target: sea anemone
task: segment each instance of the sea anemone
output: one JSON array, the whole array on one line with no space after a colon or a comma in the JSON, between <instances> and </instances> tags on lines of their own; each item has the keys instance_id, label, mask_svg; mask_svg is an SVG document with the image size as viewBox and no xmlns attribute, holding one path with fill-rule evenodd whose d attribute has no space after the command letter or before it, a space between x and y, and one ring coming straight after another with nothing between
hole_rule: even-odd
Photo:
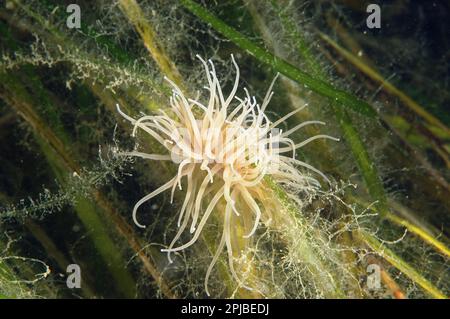
<instances>
[{"instance_id":1,"label":"sea anemone","mask_svg":"<svg viewBox=\"0 0 450 319\"><path fill-rule=\"evenodd\" d=\"M211 59L207 62L197 55L205 70L209 98L205 104L196 99L187 98L180 88L173 82L166 78L172 87L173 94L170 98L170 108L172 116L161 110L159 115L143 116L137 120L123 113L117 104L118 112L134 125L132 137L139 128L149 134L167 150L167 154L149 154L137 151L124 152L120 155L134 156L157 161L172 161L178 165L177 174L163 185L138 201L133 208L132 217L137 226L144 228L137 218L138 207L166 190L171 190L171 203L176 188L182 189L182 178L187 178L187 187L184 200L178 218L178 231L167 249L161 250L168 253L169 262L173 262L169 253L185 250L196 242L212 214L216 211L222 222L223 229L220 241L205 278L205 289L208 294L208 278L221 253L226 246L230 270L233 276L243 287L250 288L245 286L235 271L232 244L232 213L238 218L253 219L252 225L245 231L244 238L252 237L262 219L268 224L271 219L269 212L262 206L263 198L262 186L265 178L269 176L281 185L300 190L320 188L319 181L297 168L302 167L314 172L328 182L327 178L322 172L310 165L295 158L296 150L317 139L339 140L327 135L316 135L296 144L288 137L294 132L308 125L326 123L319 121L309 121L303 122L284 132L276 127L306 106L296 109L274 122L270 121L265 112L273 94L272 89L277 76L272 82L261 104L244 88L245 97L241 98L236 95L239 88L239 68L232 54L231 58L237 74L231 92L225 97ZM193 234L191 239L182 245L174 246L187 229ZM220 201L224 201L224 212L217 209Z\"/></svg>"}]
</instances>

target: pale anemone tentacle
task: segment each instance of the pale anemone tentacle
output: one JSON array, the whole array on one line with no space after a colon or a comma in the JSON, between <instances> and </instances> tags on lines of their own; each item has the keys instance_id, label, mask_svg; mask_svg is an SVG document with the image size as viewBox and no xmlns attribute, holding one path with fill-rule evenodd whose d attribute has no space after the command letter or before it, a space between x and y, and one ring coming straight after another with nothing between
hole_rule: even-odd
<instances>
[{"instance_id":1,"label":"pale anemone tentacle","mask_svg":"<svg viewBox=\"0 0 450 319\"><path fill-rule=\"evenodd\" d=\"M222 187L215 195L212 199L206 210L206 211L200 222L198 227L192 239L186 243L178 247L174 248L170 247L167 249L161 249L162 252L175 252L186 249L187 248L196 242L201 233L201 232L209 217L215 207L223 195L224 193L224 188Z\"/></svg>"},{"instance_id":2,"label":"pale anemone tentacle","mask_svg":"<svg viewBox=\"0 0 450 319\"><path fill-rule=\"evenodd\" d=\"M132 216L134 223L139 227L144 228L147 226L140 224L137 220L137 209L145 202L156 196L161 193L170 188L176 181L176 177L175 177L168 182L151 193L145 196L138 201L135 205L133 209Z\"/></svg>"},{"instance_id":3,"label":"pale anemone tentacle","mask_svg":"<svg viewBox=\"0 0 450 319\"><path fill-rule=\"evenodd\" d=\"M223 229L221 238L217 249L208 268L206 273L204 283L205 291L209 297L210 293L208 288L208 284L209 278L213 269L219 258L225 246L226 237L225 234L225 229L224 231Z\"/></svg>"},{"instance_id":4,"label":"pale anemone tentacle","mask_svg":"<svg viewBox=\"0 0 450 319\"><path fill-rule=\"evenodd\" d=\"M261 211L257 203L256 202L245 187L240 186L239 188L243 196L243 198L246 202L247 204L252 210L255 214L256 215L253 228L251 230L247 235L244 235L244 238L248 238L252 236L255 232L259 223L261 216Z\"/></svg>"},{"instance_id":5,"label":"pale anemone tentacle","mask_svg":"<svg viewBox=\"0 0 450 319\"><path fill-rule=\"evenodd\" d=\"M294 132L301 128L305 127L305 126L313 124L326 125L326 123L322 121L306 121L292 128L287 131L282 133L281 136L288 136L292 134Z\"/></svg>"},{"instance_id":6,"label":"pale anemone tentacle","mask_svg":"<svg viewBox=\"0 0 450 319\"><path fill-rule=\"evenodd\" d=\"M206 77L206 90L209 95L205 101L200 101L199 96L187 97L171 79L164 78L172 88L172 95L169 100L170 112L161 111L156 115L146 115L136 119L126 114L117 106L118 113L133 125L132 136L140 132L147 133L167 150L167 154L149 154L136 150L117 153L122 156L129 156L158 161L172 160L177 166L176 176L138 201L133 208L132 216L135 224L139 227L146 227L137 221L137 211L143 204L164 191L171 191L170 202L173 202L176 189L183 189L184 180L188 180L185 195L177 221L178 230L167 248L161 250L167 253L169 262L172 262L171 253L184 250L196 243L214 212L221 216L222 234L217 249L207 270L204 283L206 292L209 296L208 281L222 251L226 248L230 272L240 286L251 290L239 276L234 264L235 255L238 250L233 252L235 240L230 236L235 236L236 230L234 223L244 219L252 220L253 224L243 223L243 237L248 238L254 236L261 221L268 223L273 217L273 212L264 207L267 200L265 193L264 178L269 175L282 186L302 191L308 191L320 188L320 182L297 168L301 167L322 177L327 183L331 182L320 170L295 158L295 151L313 141L319 139L339 140L331 136L322 134L310 137L299 143L295 143L289 136L308 125L326 125L321 121L305 121L284 132L280 130L275 134L273 129L306 107L306 104L290 112L274 122L270 121L265 111L273 96L273 90L278 74L271 83L260 105L245 87L242 98L238 96L240 72L234 56L230 56L235 72L233 84L230 93L225 96L212 61L203 59L197 55L203 66ZM190 233L192 237L188 241L176 246L184 233ZM218 212L218 207L225 207L225 212ZM292 151L292 157L282 155Z\"/></svg>"},{"instance_id":7,"label":"pale anemone tentacle","mask_svg":"<svg viewBox=\"0 0 450 319\"><path fill-rule=\"evenodd\" d=\"M294 145L294 147L291 146L289 147L280 148L277 152L280 153L290 152L291 151L302 147L306 145L315 140L320 139L329 139L335 141L339 141L340 139L328 135L324 135L320 134L321 135L316 135L311 137L300 143Z\"/></svg>"}]
</instances>

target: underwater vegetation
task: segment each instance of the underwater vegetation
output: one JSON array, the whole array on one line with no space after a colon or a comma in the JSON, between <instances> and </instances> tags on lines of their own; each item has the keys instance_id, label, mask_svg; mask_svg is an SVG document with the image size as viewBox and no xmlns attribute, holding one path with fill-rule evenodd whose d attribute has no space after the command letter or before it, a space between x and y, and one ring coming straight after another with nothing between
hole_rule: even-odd
<instances>
[{"instance_id":1,"label":"underwater vegetation","mask_svg":"<svg viewBox=\"0 0 450 319\"><path fill-rule=\"evenodd\" d=\"M442 2L409 2L394 0L381 4L381 27L368 27L368 1L243 0L215 1L192 0L42 1L7 0L0 2L0 298L447 298L450 293L450 175L449 4Z\"/></svg>"}]
</instances>

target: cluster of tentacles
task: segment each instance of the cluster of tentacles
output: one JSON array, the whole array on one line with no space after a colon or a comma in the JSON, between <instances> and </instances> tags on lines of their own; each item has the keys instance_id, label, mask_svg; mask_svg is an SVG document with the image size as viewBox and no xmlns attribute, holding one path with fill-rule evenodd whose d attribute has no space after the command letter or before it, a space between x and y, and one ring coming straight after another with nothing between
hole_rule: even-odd
<instances>
[{"instance_id":1,"label":"cluster of tentacles","mask_svg":"<svg viewBox=\"0 0 450 319\"><path fill-rule=\"evenodd\" d=\"M171 262L170 253L186 249L197 241L209 218L216 211L223 223L223 232L216 252L208 269L205 281L205 288L208 293L207 281L213 267L226 245L230 269L235 279L244 286L234 270L232 242L232 215L237 218L249 218L248 214L252 215L253 224L243 236L247 238L254 234L262 218L269 220L260 199L262 195L261 186L266 176L271 176L275 181L302 189L309 187L320 187L320 183L314 178L298 169L299 166L315 172L327 181L326 176L310 165L295 158L295 151L312 141L320 138L337 139L327 135L316 135L296 144L288 136L307 125L325 123L318 121L309 121L303 122L284 132L276 127L303 108L299 108L274 122L270 121L265 112L273 94L272 90L274 80L261 104L244 88L245 95L242 99L236 95L239 88L239 68L232 55L232 61L236 71L236 75L233 87L228 96L224 95L213 64L210 59L208 63L198 56L204 66L209 94L209 99L204 103L187 97L175 83L166 78L173 88L173 93L170 99L171 116L161 110L159 115L150 115L135 119L123 113L118 106L119 113L134 125L133 134L139 129L149 134L167 150L167 154L147 154L136 150L121 154L159 161L173 161L178 167L177 174L162 186L145 196L135 204L132 215L137 226L144 227L137 219L138 208L144 203L166 190L171 190L171 202L177 186L181 191L184 177L187 181L184 201L178 216L178 231L167 249L163 249ZM185 231L192 233L190 240L178 246L175 245ZM219 202L224 202L222 212L217 209Z\"/></svg>"}]
</instances>

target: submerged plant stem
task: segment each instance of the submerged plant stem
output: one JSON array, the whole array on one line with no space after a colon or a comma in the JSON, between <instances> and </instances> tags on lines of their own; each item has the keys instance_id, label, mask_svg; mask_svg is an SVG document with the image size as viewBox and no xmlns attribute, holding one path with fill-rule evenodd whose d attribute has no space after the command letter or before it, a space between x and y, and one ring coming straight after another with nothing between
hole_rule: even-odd
<instances>
[{"instance_id":1,"label":"submerged plant stem","mask_svg":"<svg viewBox=\"0 0 450 319\"><path fill-rule=\"evenodd\" d=\"M179 86L182 87L182 78L178 70L172 61L168 57L163 47L158 43L156 33L153 28L145 17L138 3L134 0L120 0L119 3L122 10L129 20L134 26L140 35L145 46L158 66L165 75Z\"/></svg>"},{"instance_id":2,"label":"submerged plant stem","mask_svg":"<svg viewBox=\"0 0 450 319\"><path fill-rule=\"evenodd\" d=\"M428 112L420 105L392 84L388 82L385 78L374 69L359 59L351 53L342 47L328 36L322 33L319 33L320 37L333 47L338 52L351 63L372 79L380 84L388 92L396 96L408 107L415 113L424 119L429 123L441 129L446 133L447 137L450 137L450 129L434 116Z\"/></svg>"},{"instance_id":3,"label":"submerged plant stem","mask_svg":"<svg viewBox=\"0 0 450 319\"><path fill-rule=\"evenodd\" d=\"M272 54L255 44L245 36L216 17L194 1L190 0L181 0L181 4L206 23L208 23L215 29L229 39L234 43L252 55L259 60L269 65L282 74L283 74L309 89L319 94L328 98L332 101L337 103L342 107L350 107L355 111L370 117L376 117L376 113L370 105L348 93L337 89L325 82L312 76L305 72L298 69L284 60Z\"/></svg>"},{"instance_id":4,"label":"submerged plant stem","mask_svg":"<svg viewBox=\"0 0 450 319\"><path fill-rule=\"evenodd\" d=\"M376 252L380 254L382 257L412 280L422 287L428 294L435 298L442 299L447 299L447 296L436 287L430 282L422 276L412 267L384 245L380 241L370 234L366 232L362 231L358 231L357 236L363 241L372 249Z\"/></svg>"}]
</instances>

